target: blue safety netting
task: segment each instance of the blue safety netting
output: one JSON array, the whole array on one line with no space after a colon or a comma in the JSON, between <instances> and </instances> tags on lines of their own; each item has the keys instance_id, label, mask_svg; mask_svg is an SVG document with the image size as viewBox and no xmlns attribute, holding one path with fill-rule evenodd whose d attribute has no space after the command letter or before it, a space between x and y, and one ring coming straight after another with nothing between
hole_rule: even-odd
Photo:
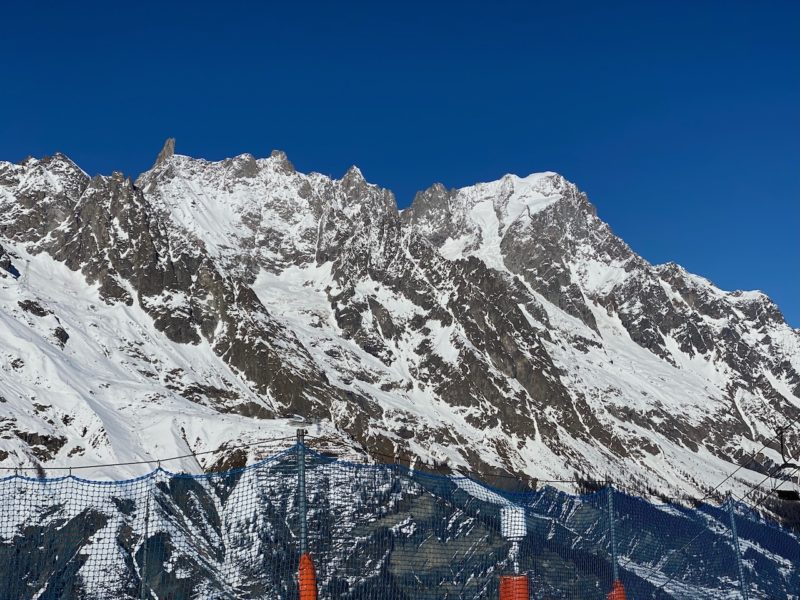
<instances>
[{"instance_id":1,"label":"blue safety netting","mask_svg":"<svg viewBox=\"0 0 800 600\"><path fill-rule=\"evenodd\" d=\"M706 505L654 504L609 488L577 496L548 487L525 493L507 493L468 478L434 475L398 466L345 463L298 446L245 469L196 476L160 470L130 481L98 482L73 477L51 478L6 477L0 481L0 599L298 599L298 571L301 543L299 456L304 457L307 546L315 566L319 599L360 600L498 599L500 576L516 574L527 577L531 599L606 599L616 577L625 587L627 598L787 599L800 596L800 544L795 533L738 504Z\"/></svg>"}]
</instances>

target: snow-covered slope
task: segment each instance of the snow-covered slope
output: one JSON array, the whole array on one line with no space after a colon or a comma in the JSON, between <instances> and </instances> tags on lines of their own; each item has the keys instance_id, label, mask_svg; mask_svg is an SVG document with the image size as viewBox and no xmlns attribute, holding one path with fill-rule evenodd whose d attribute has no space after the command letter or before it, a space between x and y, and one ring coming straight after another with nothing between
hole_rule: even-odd
<instances>
[{"instance_id":1,"label":"snow-covered slope","mask_svg":"<svg viewBox=\"0 0 800 600\"><path fill-rule=\"evenodd\" d=\"M578 188L553 172L514 177L453 191L435 184L401 214L390 192L367 182L354 166L341 179L298 173L280 151L262 160L246 154L216 163L174 154L168 143L153 167L134 182L120 174L90 178L63 155L0 166L0 350L4 366L0 387L1 464L69 464L185 454L292 432L288 420L298 413L319 423L319 429L373 453L417 457L467 470L553 479L583 475L624 477L628 484L699 496L800 413L800 332L789 327L766 295L752 292L725 292L674 264L651 266L613 234ZM762 478L760 472L782 459L774 444L730 483L734 491Z\"/></svg>"}]
</instances>

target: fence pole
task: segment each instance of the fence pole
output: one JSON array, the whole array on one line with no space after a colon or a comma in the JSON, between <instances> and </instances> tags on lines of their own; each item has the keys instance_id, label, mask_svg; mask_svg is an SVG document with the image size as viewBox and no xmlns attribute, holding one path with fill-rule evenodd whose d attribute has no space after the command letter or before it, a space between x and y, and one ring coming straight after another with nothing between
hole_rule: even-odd
<instances>
[{"instance_id":1,"label":"fence pole","mask_svg":"<svg viewBox=\"0 0 800 600\"><path fill-rule=\"evenodd\" d=\"M501 508L500 515L501 535L511 543L509 554L513 569L513 574L501 575L499 585L499 600L530 600L528 574L520 574L519 554L520 550L520 544L527 534L527 526L525 509L520 506L511 505Z\"/></svg>"},{"instance_id":2,"label":"fence pole","mask_svg":"<svg viewBox=\"0 0 800 600\"><path fill-rule=\"evenodd\" d=\"M613 579L616 582L619 578L618 566L617 559L617 553L614 518L614 493L613 486L609 483L607 490L607 499L608 521L610 539L612 563Z\"/></svg>"},{"instance_id":3,"label":"fence pole","mask_svg":"<svg viewBox=\"0 0 800 600\"><path fill-rule=\"evenodd\" d=\"M301 428L297 430L298 490L298 506L300 525L300 557L298 573L299 600L317 600L317 590L315 568L308 550L308 541L306 495L305 460L305 451L304 436L306 431Z\"/></svg>"},{"instance_id":4,"label":"fence pole","mask_svg":"<svg viewBox=\"0 0 800 600\"><path fill-rule=\"evenodd\" d=\"M149 477L147 480L147 496L145 504L144 532L142 554L143 554L142 563L140 570L140 600L144 600L150 595L146 593L147 584L146 578L148 546L149 528L150 505L152 486Z\"/></svg>"},{"instance_id":5,"label":"fence pole","mask_svg":"<svg viewBox=\"0 0 800 600\"><path fill-rule=\"evenodd\" d=\"M300 555L308 553L307 527L306 514L306 492L305 469L305 446L304 441L305 429L297 429L297 455L298 477L298 508L300 523Z\"/></svg>"},{"instance_id":6,"label":"fence pole","mask_svg":"<svg viewBox=\"0 0 800 600\"><path fill-rule=\"evenodd\" d=\"M614 514L614 490L610 480L607 487L607 506L609 534L611 550L612 572L613 576L612 587L607 596L607 600L626 600L626 595L623 584L619 578L619 570L617 556L617 551Z\"/></svg>"},{"instance_id":7,"label":"fence pole","mask_svg":"<svg viewBox=\"0 0 800 600\"><path fill-rule=\"evenodd\" d=\"M735 506L731 492L729 490L727 501L733 542L736 555L739 581L743 600L748 600L748 594L744 571L735 519Z\"/></svg>"}]
</instances>

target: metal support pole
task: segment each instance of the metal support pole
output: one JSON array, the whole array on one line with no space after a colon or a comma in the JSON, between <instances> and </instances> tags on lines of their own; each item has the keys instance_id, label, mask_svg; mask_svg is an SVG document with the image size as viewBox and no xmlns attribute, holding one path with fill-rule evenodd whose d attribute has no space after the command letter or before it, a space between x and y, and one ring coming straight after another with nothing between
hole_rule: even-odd
<instances>
[{"instance_id":1,"label":"metal support pole","mask_svg":"<svg viewBox=\"0 0 800 600\"><path fill-rule=\"evenodd\" d=\"M729 516L730 516L731 529L737 563L739 580L740 581L741 593L743 600L748 600L748 595L741 553L735 519L735 508L733 498L731 492L729 491L727 500Z\"/></svg>"},{"instance_id":2,"label":"metal support pole","mask_svg":"<svg viewBox=\"0 0 800 600\"><path fill-rule=\"evenodd\" d=\"M607 490L607 500L608 522L611 546L613 576L613 580L617 581L619 578L616 541L615 530L614 511L613 488L609 482Z\"/></svg>"},{"instance_id":3,"label":"metal support pole","mask_svg":"<svg viewBox=\"0 0 800 600\"><path fill-rule=\"evenodd\" d=\"M298 582L299 600L317 600L317 590L316 575L313 561L308 551L307 507L305 461L305 449L304 437L307 432L303 429L297 429L298 487L298 507L300 527L300 554L298 568Z\"/></svg>"},{"instance_id":4,"label":"metal support pole","mask_svg":"<svg viewBox=\"0 0 800 600\"><path fill-rule=\"evenodd\" d=\"M306 515L306 492L305 469L305 451L304 436L306 432L303 428L297 430L297 450L298 472L298 508L300 523L300 551L301 555L308 552L308 539Z\"/></svg>"},{"instance_id":5,"label":"metal support pole","mask_svg":"<svg viewBox=\"0 0 800 600\"><path fill-rule=\"evenodd\" d=\"M149 528L150 506L152 487L148 478L147 480L148 484L147 491L147 497L145 505L144 530L142 554L142 564L140 568L140 600L145 600L145 598L150 597L150 595L147 588L149 587L146 580L148 546Z\"/></svg>"}]
</instances>

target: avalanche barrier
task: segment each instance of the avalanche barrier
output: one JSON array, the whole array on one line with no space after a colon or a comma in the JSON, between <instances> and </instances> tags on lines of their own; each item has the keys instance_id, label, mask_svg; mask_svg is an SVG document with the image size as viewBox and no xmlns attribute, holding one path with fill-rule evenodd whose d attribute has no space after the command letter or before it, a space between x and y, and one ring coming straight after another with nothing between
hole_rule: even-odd
<instances>
[{"instance_id":1,"label":"avalanche barrier","mask_svg":"<svg viewBox=\"0 0 800 600\"><path fill-rule=\"evenodd\" d=\"M269 459L238 470L200 475L175 474L161 468L134 480L103 482L74 477L32 478L15 475L0 479L0 600L40 599L252 599L297 600L305 598L361 600L550 599L789 599L800 595L800 544L798 536L734 502L689 508L676 504L654 504L608 487L587 495L572 495L549 487L518 494L502 492L467 477L431 475L394 464L378 465L356 464L334 459L297 445ZM301 529L305 530L307 549L301 570Z\"/></svg>"}]
</instances>

